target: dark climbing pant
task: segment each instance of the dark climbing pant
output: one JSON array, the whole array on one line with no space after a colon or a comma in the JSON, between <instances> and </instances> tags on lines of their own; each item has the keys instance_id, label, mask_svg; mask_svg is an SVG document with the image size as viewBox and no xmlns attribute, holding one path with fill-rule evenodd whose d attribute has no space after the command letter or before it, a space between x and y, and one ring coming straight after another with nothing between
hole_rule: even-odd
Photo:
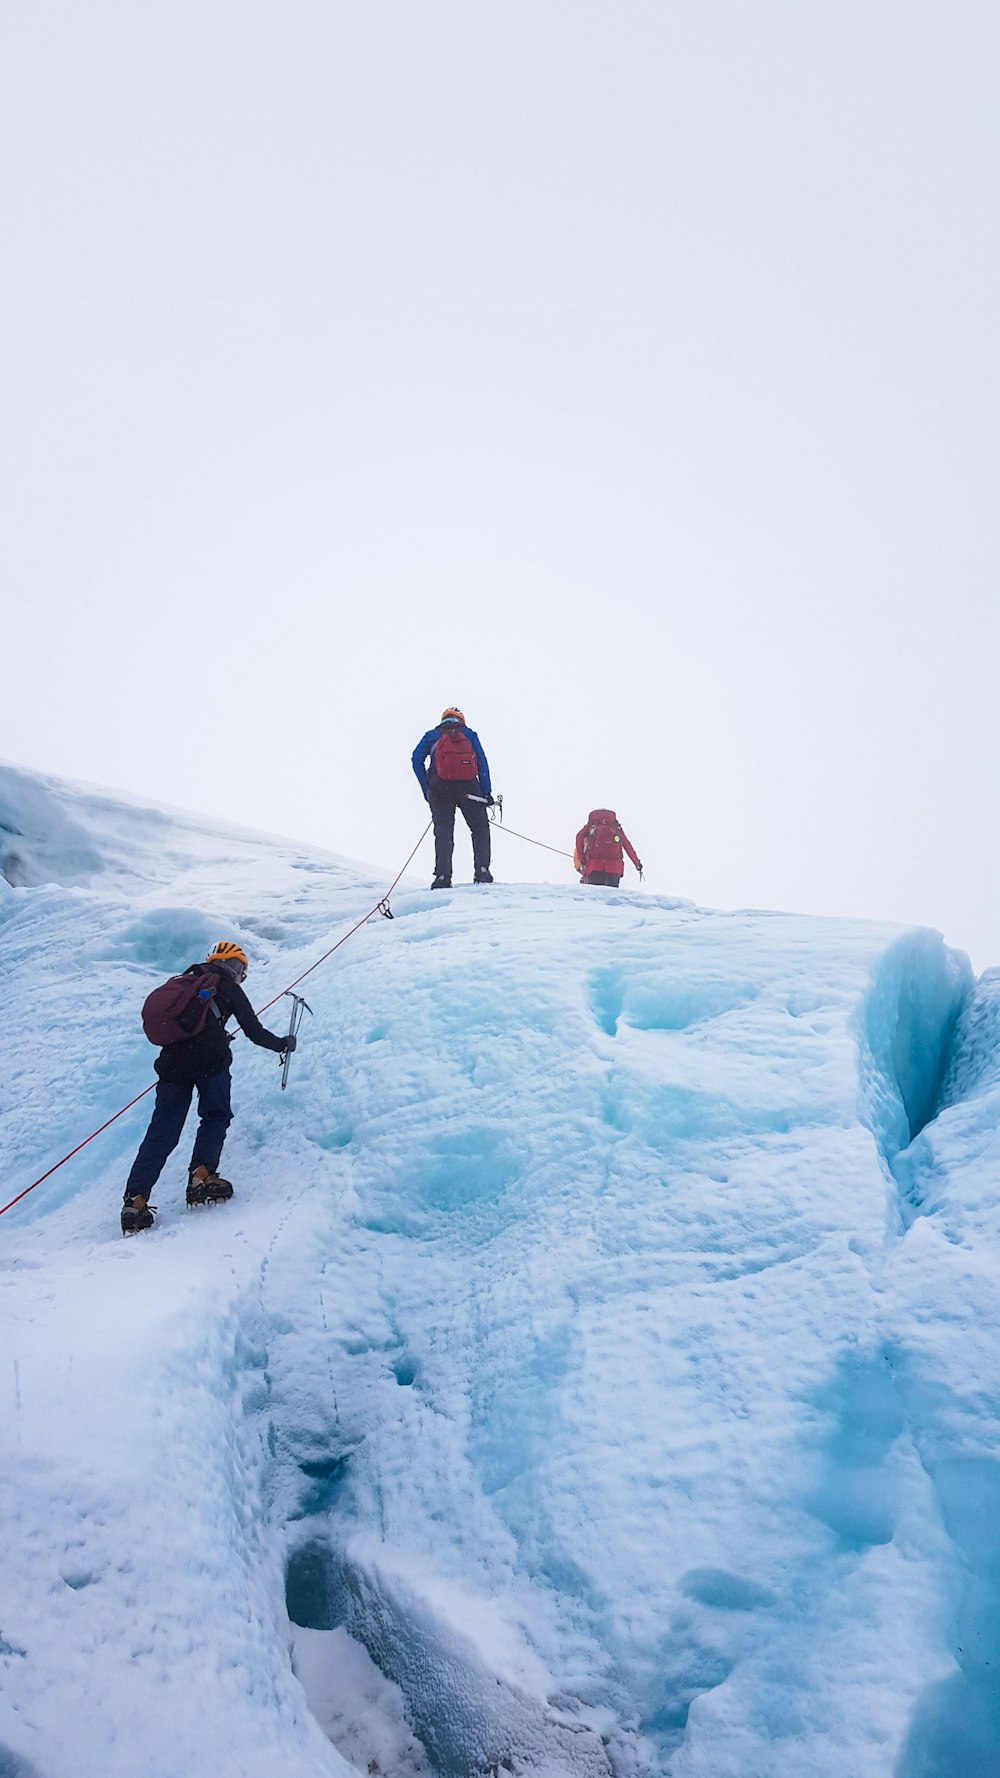
<instances>
[{"instance_id":1,"label":"dark climbing pant","mask_svg":"<svg viewBox=\"0 0 1000 1778\"><path fill-rule=\"evenodd\" d=\"M472 836L474 871L488 870L491 858L491 839L489 818L485 802L469 801L469 793L482 796L478 781L474 785L443 782L432 777L428 780L427 794L433 822L435 845L435 875L450 880L452 875L455 813L460 808Z\"/></svg>"},{"instance_id":2,"label":"dark climbing pant","mask_svg":"<svg viewBox=\"0 0 1000 1778\"><path fill-rule=\"evenodd\" d=\"M621 876L602 871L595 871L584 879L587 884L593 886L620 886Z\"/></svg>"},{"instance_id":3,"label":"dark climbing pant","mask_svg":"<svg viewBox=\"0 0 1000 1778\"><path fill-rule=\"evenodd\" d=\"M130 1172L124 1194L126 1201L137 1196L148 1199L168 1158L179 1142L195 1089L197 1089L199 1122L189 1166L205 1165L212 1173L217 1171L227 1131L233 1115L231 1105L231 1073L228 1067L214 1072L181 1079L161 1078L157 1082L155 1103L151 1120Z\"/></svg>"}]
</instances>

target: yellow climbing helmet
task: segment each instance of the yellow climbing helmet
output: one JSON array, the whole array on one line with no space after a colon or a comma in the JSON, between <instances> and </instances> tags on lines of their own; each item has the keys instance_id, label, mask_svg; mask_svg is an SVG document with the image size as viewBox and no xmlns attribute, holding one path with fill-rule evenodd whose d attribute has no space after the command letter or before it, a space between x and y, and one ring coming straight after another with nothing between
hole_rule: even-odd
<instances>
[{"instance_id":1,"label":"yellow climbing helmet","mask_svg":"<svg viewBox=\"0 0 1000 1778\"><path fill-rule=\"evenodd\" d=\"M225 962L234 961L239 963L243 966L244 970L248 968L248 959L243 949L233 941L223 941L217 943L209 954L207 962Z\"/></svg>"},{"instance_id":2,"label":"yellow climbing helmet","mask_svg":"<svg viewBox=\"0 0 1000 1778\"><path fill-rule=\"evenodd\" d=\"M450 721L456 721L464 725L466 720L462 711L457 707L447 707L442 713L441 722Z\"/></svg>"}]
</instances>

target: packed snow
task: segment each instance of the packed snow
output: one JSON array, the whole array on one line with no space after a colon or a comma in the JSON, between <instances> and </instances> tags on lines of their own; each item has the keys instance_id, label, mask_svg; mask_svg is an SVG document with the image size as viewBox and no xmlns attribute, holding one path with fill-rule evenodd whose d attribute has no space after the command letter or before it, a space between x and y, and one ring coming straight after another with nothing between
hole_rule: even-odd
<instances>
[{"instance_id":1,"label":"packed snow","mask_svg":"<svg viewBox=\"0 0 1000 1778\"><path fill-rule=\"evenodd\" d=\"M930 931L772 913L707 911L662 894L514 883L518 841L497 836L494 885L431 894L426 850L392 897L392 922L375 916L302 985L311 1008L283 1093L274 1055L236 1042L233 1123L223 1163L237 1195L216 1210L184 1209L187 1145L175 1152L156 1191L157 1227L125 1241L117 1224L123 1182L153 1101L147 1097L0 1218L2 1513L0 1772L3 1778L310 1778L355 1772L389 1778L996 1778L1000 1770L1000 1212L1000 971L974 982L966 958ZM332 854L4 768L0 771L0 969L5 987L0 1100L5 1204L153 1079L138 1012L149 989L229 936L247 949L254 1005L266 1003L379 901L400 860L377 872ZM285 1030L288 1001L263 1016Z\"/></svg>"}]
</instances>

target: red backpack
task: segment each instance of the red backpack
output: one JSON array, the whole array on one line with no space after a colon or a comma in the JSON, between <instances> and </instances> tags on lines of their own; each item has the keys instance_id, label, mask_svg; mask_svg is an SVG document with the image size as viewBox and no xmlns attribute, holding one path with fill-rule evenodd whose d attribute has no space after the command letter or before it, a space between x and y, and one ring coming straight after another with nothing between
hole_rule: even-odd
<instances>
[{"instance_id":1,"label":"red backpack","mask_svg":"<svg viewBox=\"0 0 1000 1778\"><path fill-rule=\"evenodd\" d=\"M621 831L614 812L610 810L600 809L591 811L584 840L581 863L593 870L621 876L624 870Z\"/></svg>"},{"instance_id":2,"label":"red backpack","mask_svg":"<svg viewBox=\"0 0 1000 1778\"><path fill-rule=\"evenodd\" d=\"M436 743L433 750L433 765L438 778L443 782L470 781L477 779L479 770L476 755L467 733L463 729L447 727Z\"/></svg>"},{"instance_id":3,"label":"red backpack","mask_svg":"<svg viewBox=\"0 0 1000 1778\"><path fill-rule=\"evenodd\" d=\"M160 1046L186 1040L199 1034L204 1028L211 1009L221 1016L214 1006L215 995L219 982L219 974L202 963L192 966L181 975L173 976L150 993L142 1007L142 1020L145 1033L151 1043Z\"/></svg>"}]
</instances>

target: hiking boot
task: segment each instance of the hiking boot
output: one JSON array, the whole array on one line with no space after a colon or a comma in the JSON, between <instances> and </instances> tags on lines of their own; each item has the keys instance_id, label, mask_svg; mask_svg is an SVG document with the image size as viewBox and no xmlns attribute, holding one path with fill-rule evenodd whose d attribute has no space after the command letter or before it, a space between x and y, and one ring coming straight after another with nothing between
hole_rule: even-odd
<instances>
[{"instance_id":1,"label":"hiking boot","mask_svg":"<svg viewBox=\"0 0 1000 1778\"><path fill-rule=\"evenodd\" d=\"M489 869L485 867L479 867L475 870L474 881L477 884L492 884L494 880Z\"/></svg>"},{"instance_id":2,"label":"hiking boot","mask_svg":"<svg viewBox=\"0 0 1000 1778\"><path fill-rule=\"evenodd\" d=\"M154 1226L155 1207L150 1207L143 1197L137 1196L125 1201L121 1213L121 1227L123 1235L130 1235Z\"/></svg>"},{"instance_id":3,"label":"hiking boot","mask_svg":"<svg viewBox=\"0 0 1000 1778\"><path fill-rule=\"evenodd\" d=\"M187 1206L191 1207L228 1200L233 1196L233 1185L203 1165L190 1169L186 1195Z\"/></svg>"},{"instance_id":4,"label":"hiking boot","mask_svg":"<svg viewBox=\"0 0 1000 1778\"><path fill-rule=\"evenodd\" d=\"M436 875L431 885L432 890L451 888L452 885L450 876Z\"/></svg>"}]
</instances>

